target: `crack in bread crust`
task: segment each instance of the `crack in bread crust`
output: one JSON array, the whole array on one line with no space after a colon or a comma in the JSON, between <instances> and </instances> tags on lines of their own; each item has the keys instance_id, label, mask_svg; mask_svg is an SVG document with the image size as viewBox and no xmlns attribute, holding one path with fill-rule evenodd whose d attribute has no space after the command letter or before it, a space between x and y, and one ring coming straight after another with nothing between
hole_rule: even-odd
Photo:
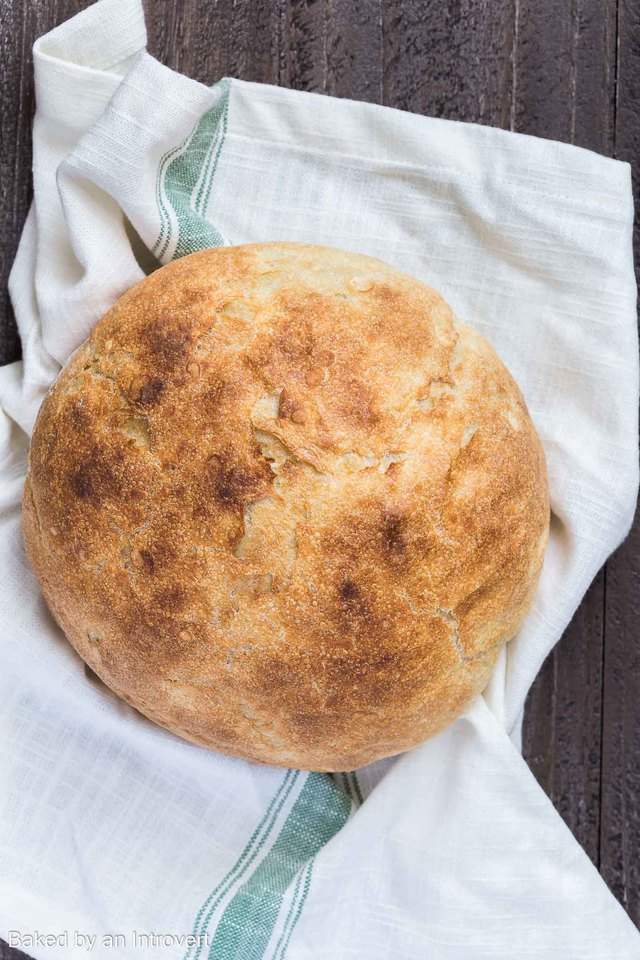
<instances>
[{"instance_id":1,"label":"crack in bread crust","mask_svg":"<svg viewBox=\"0 0 640 960\"><path fill-rule=\"evenodd\" d=\"M550 521L543 451L518 388L487 342L457 321L438 293L375 259L328 248L291 244L263 244L203 251L156 271L117 302L70 360L44 402L34 432L24 504L25 543L49 604L70 641L95 673L120 696L156 721L191 741L259 761L319 770L349 769L410 747L448 724L485 685L500 648L516 631L533 598Z\"/></svg>"}]
</instances>

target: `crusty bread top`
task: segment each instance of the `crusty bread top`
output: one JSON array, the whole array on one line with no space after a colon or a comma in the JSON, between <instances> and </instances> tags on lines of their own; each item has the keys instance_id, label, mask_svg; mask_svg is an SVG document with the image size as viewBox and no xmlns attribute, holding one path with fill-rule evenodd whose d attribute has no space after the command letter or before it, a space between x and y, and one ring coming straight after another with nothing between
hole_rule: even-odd
<instances>
[{"instance_id":1,"label":"crusty bread top","mask_svg":"<svg viewBox=\"0 0 640 960\"><path fill-rule=\"evenodd\" d=\"M499 646L513 635L526 611L540 570L550 517L543 452L518 388L485 339L458 323L439 294L375 259L324 247L277 243L205 250L164 267L124 294L66 366L42 406L32 441L24 523L27 547L51 608L76 649L107 684L149 716L191 740L254 759L317 769L346 769L406 748L447 723L486 682Z\"/></svg>"}]
</instances>

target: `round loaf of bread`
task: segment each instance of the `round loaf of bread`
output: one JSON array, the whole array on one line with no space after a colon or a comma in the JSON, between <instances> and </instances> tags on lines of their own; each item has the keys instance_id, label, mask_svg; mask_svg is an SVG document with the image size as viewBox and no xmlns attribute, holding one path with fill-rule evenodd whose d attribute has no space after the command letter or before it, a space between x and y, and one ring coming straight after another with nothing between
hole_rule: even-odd
<instances>
[{"instance_id":1,"label":"round loaf of bread","mask_svg":"<svg viewBox=\"0 0 640 960\"><path fill-rule=\"evenodd\" d=\"M183 258L155 272L121 297L66 365L42 405L33 435L23 511L26 546L50 609L76 651L112 690L148 717L190 741L256 761L316 770L347 770L409 748L448 724L486 684L501 646L514 635L533 597L548 533L549 509L544 454L519 389L487 341L456 319L437 292L375 259L320 246L277 243L212 249Z\"/></svg>"}]
</instances>

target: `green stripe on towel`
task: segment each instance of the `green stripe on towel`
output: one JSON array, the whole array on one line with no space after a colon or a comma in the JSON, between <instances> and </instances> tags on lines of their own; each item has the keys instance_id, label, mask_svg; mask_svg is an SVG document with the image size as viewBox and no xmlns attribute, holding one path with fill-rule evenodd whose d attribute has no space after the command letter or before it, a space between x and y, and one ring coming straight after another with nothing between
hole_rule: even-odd
<instances>
[{"instance_id":1,"label":"green stripe on towel","mask_svg":"<svg viewBox=\"0 0 640 960\"><path fill-rule=\"evenodd\" d=\"M276 923L285 893L301 868L309 867L313 857L343 826L351 811L351 801L327 774L311 773L270 851L228 904L218 924L209 952L209 960L261 960Z\"/></svg>"},{"instance_id":2,"label":"green stripe on towel","mask_svg":"<svg viewBox=\"0 0 640 960\"><path fill-rule=\"evenodd\" d=\"M298 771L289 770L284 777L265 814L253 833L236 863L206 899L196 916L192 933L198 938L195 956L191 946L187 951L184 960L198 960L202 950L202 937L217 907L228 892L238 883L253 864L267 842L279 814L289 795L300 775Z\"/></svg>"},{"instance_id":3,"label":"green stripe on towel","mask_svg":"<svg viewBox=\"0 0 640 960\"><path fill-rule=\"evenodd\" d=\"M204 217L227 128L230 87L229 81L225 79L216 84L219 94L218 103L200 118L189 137L178 147L166 153L159 165L156 195L161 227L153 251L161 261L168 252L173 238L171 219L166 203L172 208L177 222L177 234L171 260L199 250L222 245L224 240L220 232Z\"/></svg>"}]
</instances>

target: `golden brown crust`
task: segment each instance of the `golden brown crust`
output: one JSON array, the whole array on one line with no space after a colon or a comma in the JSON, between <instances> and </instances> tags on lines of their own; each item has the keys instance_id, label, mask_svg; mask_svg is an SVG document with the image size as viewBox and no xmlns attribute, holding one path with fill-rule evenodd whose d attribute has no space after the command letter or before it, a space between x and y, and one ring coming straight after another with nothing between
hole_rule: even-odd
<instances>
[{"instance_id":1,"label":"golden brown crust","mask_svg":"<svg viewBox=\"0 0 640 960\"><path fill-rule=\"evenodd\" d=\"M372 258L327 248L292 244L264 244L204 251L166 266L123 295L70 360L42 405L34 433L24 500L26 547L51 609L77 651L107 684L146 715L192 741L255 760L321 770L349 769L407 748L445 726L485 684L501 645L514 634L529 605L542 563L549 513L544 455L519 390L486 341L457 322L438 293Z\"/></svg>"}]
</instances>

